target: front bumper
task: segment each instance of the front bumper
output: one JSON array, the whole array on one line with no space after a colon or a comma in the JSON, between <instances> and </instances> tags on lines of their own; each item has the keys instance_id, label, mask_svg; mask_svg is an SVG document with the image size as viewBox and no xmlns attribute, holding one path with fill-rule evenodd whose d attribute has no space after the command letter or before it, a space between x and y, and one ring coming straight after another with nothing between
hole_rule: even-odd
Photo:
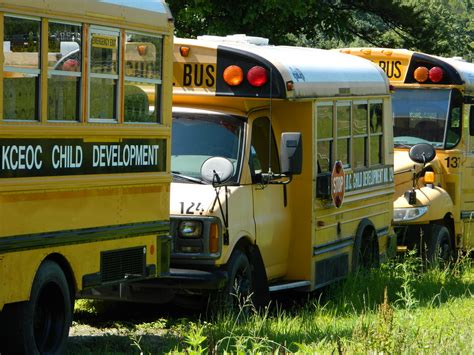
<instances>
[{"instance_id":1,"label":"front bumper","mask_svg":"<svg viewBox=\"0 0 474 355\"><path fill-rule=\"evenodd\" d=\"M157 278L142 280L134 282L121 283L117 285L103 286L85 289L78 296L82 298L122 301L152 303L165 303L171 301L178 292L185 290L194 290L198 291L203 290L217 290L223 288L227 282L227 273L222 270L203 271L199 270L171 268L168 275Z\"/></svg>"},{"instance_id":2,"label":"front bumper","mask_svg":"<svg viewBox=\"0 0 474 355\"><path fill-rule=\"evenodd\" d=\"M220 270L207 271L199 270L187 269L171 268L169 275L160 278L142 281L137 284L149 287L176 289L194 289L211 290L220 289L224 287L227 281L227 272Z\"/></svg>"}]
</instances>

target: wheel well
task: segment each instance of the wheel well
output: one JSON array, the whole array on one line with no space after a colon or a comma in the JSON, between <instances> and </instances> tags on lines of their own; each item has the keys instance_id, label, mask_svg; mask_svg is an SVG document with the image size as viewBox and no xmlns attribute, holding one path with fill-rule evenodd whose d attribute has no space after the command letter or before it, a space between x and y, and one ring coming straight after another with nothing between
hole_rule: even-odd
<instances>
[{"instance_id":1,"label":"wheel well","mask_svg":"<svg viewBox=\"0 0 474 355\"><path fill-rule=\"evenodd\" d=\"M244 252L250 263L252 271L252 286L254 291L253 300L254 304L258 307L267 306L270 301L268 282L265 266L258 245L253 243L248 237L243 237L235 244L234 250L240 250Z\"/></svg>"},{"instance_id":2,"label":"wheel well","mask_svg":"<svg viewBox=\"0 0 474 355\"><path fill-rule=\"evenodd\" d=\"M450 239L451 245L454 250L455 246L455 229L454 220L451 214L449 213L447 213L444 217L442 222L448 229L450 233Z\"/></svg>"},{"instance_id":3,"label":"wheel well","mask_svg":"<svg viewBox=\"0 0 474 355\"><path fill-rule=\"evenodd\" d=\"M248 256L250 255L251 249L254 245L251 242L247 237L243 237L235 244L234 249L235 250L239 249L243 251Z\"/></svg>"},{"instance_id":4,"label":"wheel well","mask_svg":"<svg viewBox=\"0 0 474 355\"><path fill-rule=\"evenodd\" d=\"M372 225L370 225L365 228L362 235L364 236L362 243L366 243L370 242L368 238L366 237L369 235L373 232L374 238L373 240L375 251L377 255L373 255L376 256L378 259L379 257L379 243L377 235L377 233L374 226Z\"/></svg>"},{"instance_id":5,"label":"wheel well","mask_svg":"<svg viewBox=\"0 0 474 355\"><path fill-rule=\"evenodd\" d=\"M365 246L366 246L369 241L367 237L372 232L375 237L373 241L374 245L372 245L373 249L371 247L369 250L376 254L372 256L377 259L376 262L379 263L379 246L377 234L375 227L369 219L365 218L361 220L358 226L353 245L353 250L352 269L357 268L360 261L358 256L355 255L361 250L366 250Z\"/></svg>"},{"instance_id":6,"label":"wheel well","mask_svg":"<svg viewBox=\"0 0 474 355\"><path fill-rule=\"evenodd\" d=\"M45 260L49 260L53 261L59 265L63 272L66 278L68 284L72 305L73 303L75 298L76 290L77 288L75 283L74 274L70 265L66 258L63 255L56 253L48 255L45 259Z\"/></svg>"}]
</instances>

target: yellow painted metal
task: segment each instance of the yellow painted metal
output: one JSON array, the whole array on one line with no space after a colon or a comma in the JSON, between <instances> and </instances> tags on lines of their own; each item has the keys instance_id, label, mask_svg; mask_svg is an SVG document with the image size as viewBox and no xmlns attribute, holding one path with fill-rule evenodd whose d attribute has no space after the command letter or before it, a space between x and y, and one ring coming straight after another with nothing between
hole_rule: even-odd
<instances>
[{"instance_id":1,"label":"yellow painted metal","mask_svg":"<svg viewBox=\"0 0 474 355\"><path fill-rule=\"evenodd\" d=\"M174 55L175 62L173 103L177 106L213 110L240 115L248 118L246 137L246 145L240 187L230 187L229 200L229 246L224 245L221 258L216 261L216 265L226 264L239 239L246 239L257 245L262 256L269 281L282 280L310 280L312 290L317 286L315 279L316 267L314 263L348 253L348 268L351 269L353 244L349 243L344 247L314 255L312 250L329 243L337 244L341 239L355 237L360 221L364 218L369 219L377 230L386 229L386 234L379 238L380 255L386 255L388 245L388 235L392 234L391 224L392 212L393 183L347 193L342 208L336 209L331 201L316 198L317 157L316 134L316 106L319 99L290 100L215 96L215 81L207 74L215 72L217 45L202 46L198 42L185 41L175 44ZM284 207L284 187L280 185L268 185L263 188L257 184L252 185L249 167L250 143L253 121L259 117L271 117L273 130L278 146L281 132L303 132L303 170L301 175L295 175L291 183L286 186L287 203ZM384 132L383 151L385 164L393 165L391 105L389 96L377 96L384 104ZM172 204L191 193L196 201L202 202L212 200L215 193L212 189L194 188L180 184L173 187ZM328 101L345 100L350 103L355 97L324 98ZM186 58L181 55L180 48L183 44L189 48L189 54ZM356 99L367 100L375 97L357 97ZM195 82L197 73L200 81Z\"/></svg>"},{"instance_id":2,"label":"yellow painted metal","mask_svg":"<svg viewBox=\"0 0 474 355\"><path fill-rule=\"evenodd\" d=\"M17 0L0 2L0 67L3 67L4 13L43 18L41 39L43 43L40 90L40 122L3 121L3 70L0 70L0 139L80 139L86 142L119 142L125 139L163 139L166 145L166 171L162 172L31 177L3 178L0 185L0 238L15 237L91 228L105 228L116 225L135 224L161 221L166 224L169 220L171 114L173 25L168 13L163 13L161 17L156 15L153 23L147 16L141 21L135 10L130 18L101 17L97 14L90 16L83 9L84 4L71 1L41 1ZM87 123L87 85L82 85L81 118L76 122L51 122L47 118L48 19L83 24L82 82L86 82L88 63L88 28L90 24L108 26L163 36L163 59L161 92L162 123L154 125L112 123ZM28 300L35 273L42 261L47 257L61 258L71 271L75 291L81 291L83 275L100 272L100 252L146 245L146 264L155 265L158 276L160 272L161 244L158 234L100 240L81 243L53 247L49 246L15 251L0 252L0 312L5 304ZM62 6L50 6L53 2Z\"/></svg>"}]
</instances>

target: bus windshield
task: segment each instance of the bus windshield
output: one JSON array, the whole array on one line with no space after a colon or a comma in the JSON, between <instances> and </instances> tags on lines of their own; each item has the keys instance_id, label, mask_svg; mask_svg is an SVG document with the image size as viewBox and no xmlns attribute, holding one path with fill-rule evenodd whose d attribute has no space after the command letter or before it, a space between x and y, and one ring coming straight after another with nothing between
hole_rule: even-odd
<instances>
[{"instance_id":1,"label":"bus windshield","mask_svg":"<svg viewBox=\"0 0 474 355\"><path fill-rule=\"evenodd\" d=\"M228 159L234 164L234 173L230 180L237 183L241 164L241 157L243 153L244 118L231 115L212 113L201 113L190 111L188 112L173 112L171 160L171 169L175 180L187 182L200 182L201 176L201 167L204 161L211 157L223 157Z\"/></svg>"},{"instance_id":2,"label":"bus windshield","mask_svg":"<svg viewBox=\"0 0 474 355\"><path fill-rule=\"evenodd\" d=\"M393 96L394 138L394 142L395 146L410 146L419 143L429 143L436 147L442 147L444 143L445 128L448 118L450 99L450 90L442 89L438 90L428 89L397 89Z\"/></svg>"}]
</instances>

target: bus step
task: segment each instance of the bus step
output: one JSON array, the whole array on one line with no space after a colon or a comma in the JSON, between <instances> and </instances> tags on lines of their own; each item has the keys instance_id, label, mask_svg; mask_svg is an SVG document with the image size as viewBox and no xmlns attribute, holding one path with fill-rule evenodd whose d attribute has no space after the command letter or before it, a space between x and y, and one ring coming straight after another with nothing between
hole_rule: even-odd
<instances>
[{"instance_id":1,"label":"bus step","mask_svg":"<svg viewBox=\"0 0 474 355\"><path fill-rule=\"evenodd\" d=\"M308 281L298 281L294 282L287 282L273 285L269 286L269 291L272 292L280 291L285 290L298 288L310 286L312 282Z\"/></svg>"}]
</instances>

